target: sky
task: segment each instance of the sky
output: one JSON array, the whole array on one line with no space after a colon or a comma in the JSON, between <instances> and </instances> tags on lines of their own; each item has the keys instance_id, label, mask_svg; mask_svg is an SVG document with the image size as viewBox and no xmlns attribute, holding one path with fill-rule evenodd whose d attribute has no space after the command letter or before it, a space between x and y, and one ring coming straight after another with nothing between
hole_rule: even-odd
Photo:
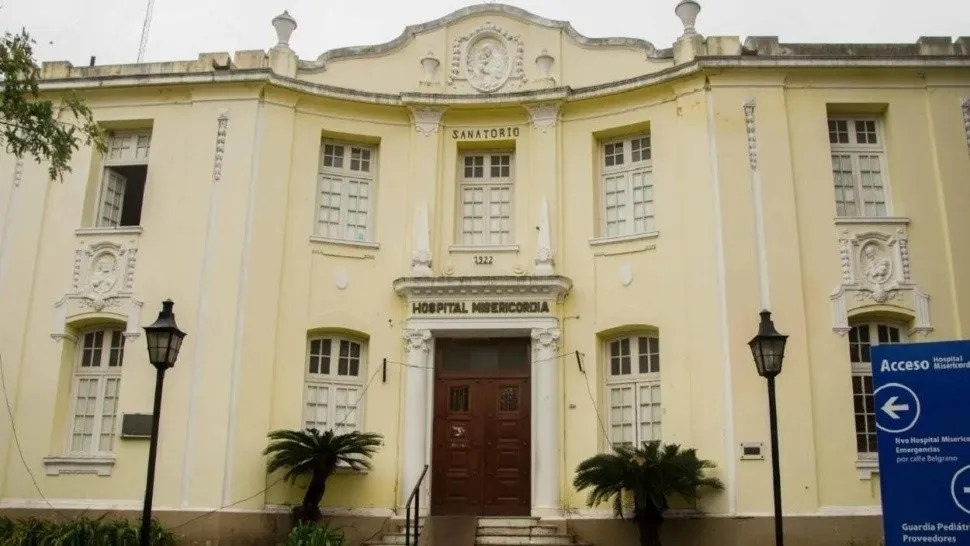
<instances>
[{"instance_id":1,"label":"sky","mask_svg":"<svg viewBox=\"0 0 970 546\"><path fill-rule=\"evenodd\" d=\"M466 0L364 0L336 2L332 0L155 0L145 61L194 60L200 52L234 51L246 49L268 49L276 43L271 19L285 9L299 22L290 44L302 59L314 59L327 49L387 42L400 34L407 25L430 21L472 3ZM914 42L920 36L970 36L970 0L699 0L703 7L696 28L703 35L778 35L782 42ZM37 42L34 55L41 61L62 60L85 66L94 55L98 64L130 63L136 60L148 0L0 0L0 27L9 32L25 27ZM646 39L659 48L670 47L683 28L672 11L677 0L508 0L511 4L547 18L570 21L580 33L590 37L625 36Z\"/></svg>"}]
</instances>

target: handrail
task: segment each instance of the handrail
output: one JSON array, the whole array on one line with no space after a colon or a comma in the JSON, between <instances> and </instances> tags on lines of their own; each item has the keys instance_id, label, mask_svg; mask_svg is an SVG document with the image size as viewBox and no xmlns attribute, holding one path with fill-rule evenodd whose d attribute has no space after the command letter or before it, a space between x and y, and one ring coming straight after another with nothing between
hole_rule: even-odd
<instances>
[{"instance_id":1,"label":"handrail","mask_svg":"<svg viewBox=\"0 0 970 546\"><path fill-rule=\"evenodd\" d=\"M411 546L411 505L414 500L415 507L414 530L415 546L419 545L420 525L419 527L420 507L420 497L419 492L420 486L430 466L426 464L407 500L405 509L406 513L405 532L405 546Z\"/></svg>"}]
</instances>

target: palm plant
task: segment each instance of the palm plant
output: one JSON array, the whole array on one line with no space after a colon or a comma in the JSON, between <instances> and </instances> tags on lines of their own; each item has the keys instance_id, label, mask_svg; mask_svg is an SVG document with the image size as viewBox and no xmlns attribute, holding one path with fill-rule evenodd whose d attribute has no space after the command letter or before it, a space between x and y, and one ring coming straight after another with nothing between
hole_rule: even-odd
<instances>
[{"instance_id":1,"label":"palm plant","mask_svg":"<svg viewBox=\"0 0 970 546\"><path fill-rule=\"evenodd\" d=\"M633 498L633 521L637 524L641 546L661 546L659 533L665 511L669 508L668 499L675 496L684 499L691 507L695 507L700 495L700 490L706 488L717 490L723 489L723 484L716 478L705 476L705 470L714 468L714 464L707 460L698 459L695 449L683 449L677 444L662 445L659 441L643 442L641 447L620 446L614 448L614 453L600 454L585 460L577 467L574 485L579 491L591 488L586 504L590 507L612 499L615 515L623 518L623 501L626 494Z\"/></svg>"},{"instance_id":2,"label":"palm plant","mask_svg":"<svg viewBox=\"0 0 970 546\"><path fill-rule=\"evenodd\" d=\"M300 506L293 510L299 522L320 520L321 515L319 505L324 495L328 478L335 472L340 463L354 470L371 469L370 459L382 444L382 435L373 433L351 432L337 435L332 429L321 434L315 427L304 430L278 430L268 433L270 441L263 455L270 455L266 465L269 473L286 468L284 479L293 482L300 476L310 474L310 480Z\"/></svg>"}]
</instances>

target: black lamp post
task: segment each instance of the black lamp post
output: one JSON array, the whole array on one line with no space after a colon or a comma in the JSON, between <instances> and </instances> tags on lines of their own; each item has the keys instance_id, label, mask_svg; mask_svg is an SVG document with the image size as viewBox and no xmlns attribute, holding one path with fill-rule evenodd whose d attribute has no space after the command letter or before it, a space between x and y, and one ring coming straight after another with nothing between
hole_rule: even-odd
<instances>
[{"instance_id":1,"label":"black lamp post","mask_svg":"<svg viewBox=\"0 0 970 546\"><path fill-rule=\"evenodd\" d=\"M772 321L770 311L764 310L760 313L761 319L758 333L749 343L759 375L767 379L769 407L774 504L774 517L776 546L783 546L783 537L780 474L775 387L775 378L781 371L787 337L776 330Z\"/></svg>"},{"instance_id":2,"label":"black lamp post","mask_svg":"<svg viewBox=\"0 0 970 546\"><path fill-rule=\"evenodd\" d=\"M157 369L153 411L146 486L140 534L140 546L149 546L154 479L163 384L165 371L174 366L181 345L186 333L178 329L172 309L174 304L171 300L164 300L162 310L154 324L144 327L150 363Z\"/></svg>"}]
</instances>

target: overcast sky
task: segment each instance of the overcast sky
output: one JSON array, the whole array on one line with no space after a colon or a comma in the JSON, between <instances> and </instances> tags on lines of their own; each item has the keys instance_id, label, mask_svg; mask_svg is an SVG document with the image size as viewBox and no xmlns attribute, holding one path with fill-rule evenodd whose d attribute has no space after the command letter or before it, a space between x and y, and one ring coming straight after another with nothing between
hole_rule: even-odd
<instances>
[{"instance_id":1,"label":"overcast sky","mask_svg":"<svg viewBox=\"0 0 970 546\"><path fill-rule=\"evenodd\" d=\"M270 19L287 8L300 25L290 43L302 59L312 59L330 48L386 42L400 34L405 25L430 21L474 2L459 0L356 0L156 0L149 36L146 59L152 61L194 59L199 52L270 48L276 42ZM970 35L970 0L700 0L702 7L697 29L704 35L777 35L789 42L914 42L920 35L949 36ZM95 54L98 64L127 63L136 60L147 0L0 0L0 22L6 31L26 27L37 41L36 53L39 60L67 60L83 66ZM647 39L659 48L669 47L682 28L672 11L677 0L511 0L507 2L547 18L570 21L579 32L590 37L625 36Z\"/></svg>"}]
</instances>

